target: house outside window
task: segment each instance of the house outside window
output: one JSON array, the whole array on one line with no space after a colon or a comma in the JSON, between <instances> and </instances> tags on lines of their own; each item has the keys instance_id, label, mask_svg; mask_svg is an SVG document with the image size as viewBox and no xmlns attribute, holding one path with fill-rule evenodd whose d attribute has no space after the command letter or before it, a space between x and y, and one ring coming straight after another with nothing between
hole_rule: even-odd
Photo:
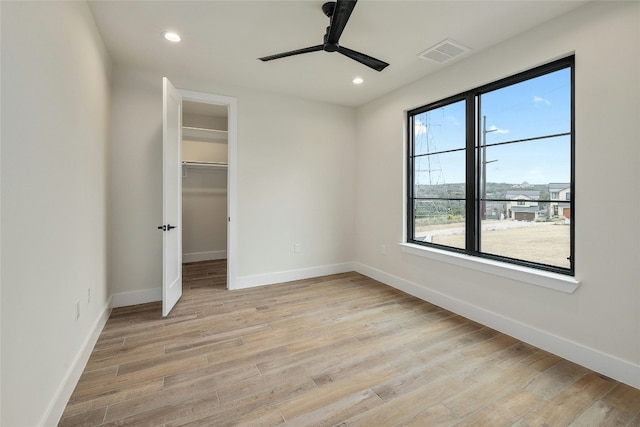
<instances>
[{"instance_id":1,"label":"house outside window","mask_svg":"<svg viewBox=\"0 0 640 427\"><path fill-rule=\"evenodd\" d=\"M570 219L571 205L567 200L570 200L570 192L571 184L567 182L568 183L549 183L549 192L551 196L551 200L552 216L561 219Z\"/></svg>"},{"instance_id":2,"label":"house outside window","mask_svg":"<svg viewBox=\"0 0 640 427\"><path fill-rule=\"evenodd\" d=\"M572 275L574 268L574 203L571 194L573 188L574 140L573 76L574 58L569 57L505 79L408 111L407 242Z\"/></svg>"}]
</instances>

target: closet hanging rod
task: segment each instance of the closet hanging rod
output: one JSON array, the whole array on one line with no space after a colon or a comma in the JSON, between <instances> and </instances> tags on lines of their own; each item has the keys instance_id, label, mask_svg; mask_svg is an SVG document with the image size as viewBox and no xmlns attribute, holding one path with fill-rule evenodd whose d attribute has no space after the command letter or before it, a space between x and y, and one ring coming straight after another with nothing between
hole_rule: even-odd
<instances>
[{"instance_id":1,"label":"closet hanging rod","mask_svg":"<svg viewBox=\"0 0 640 427\"><path fill-rule=\"evenodd\" d=\"M215 167L226 167L229 165L226 163L222 162L218 162L196 161L184 161L183 160L182 165L187 166L194 166Z\"/></svg>"}]
</instances>

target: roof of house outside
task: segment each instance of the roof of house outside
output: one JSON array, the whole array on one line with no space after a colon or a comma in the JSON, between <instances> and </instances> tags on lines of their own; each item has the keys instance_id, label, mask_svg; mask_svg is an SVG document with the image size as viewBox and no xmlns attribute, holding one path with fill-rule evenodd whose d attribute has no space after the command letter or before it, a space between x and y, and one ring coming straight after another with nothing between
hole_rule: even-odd
<instances>
[{"instance_id":1,"label":"roof of house outside","mask_svg":"<svg viewBox=\"0 0 640 427\"><path fill-rule=\"evenodd\" d=\"M516 199L520 196L526 197L527 198L531 200L538 200L540 197L540 192L538 191L522 191L514 190L516 191L511 190L513 191L507 191L506 194L506 198L510 200L512 200Z\"/></svg>"}]
</instances>

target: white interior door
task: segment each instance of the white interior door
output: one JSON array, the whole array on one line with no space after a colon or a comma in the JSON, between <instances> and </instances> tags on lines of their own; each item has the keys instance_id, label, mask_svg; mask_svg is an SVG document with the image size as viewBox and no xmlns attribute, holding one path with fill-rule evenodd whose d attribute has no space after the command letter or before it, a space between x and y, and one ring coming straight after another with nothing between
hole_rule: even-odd
<instances>
[{"instance_id":1,"label":"white interior door","mask_svg":"<svg viewBox=\"0 0 640 427\"><path fill-rule=\"evenodd\" d=\"M163 78L163 225L159 227L163 233L163 302L162 306L163 316L167 316L182 295L182 239L181 196L182 192L181 163L182 115L182 97L180 91L175 88L167 78Z\"/></svg>"}]
</instances>

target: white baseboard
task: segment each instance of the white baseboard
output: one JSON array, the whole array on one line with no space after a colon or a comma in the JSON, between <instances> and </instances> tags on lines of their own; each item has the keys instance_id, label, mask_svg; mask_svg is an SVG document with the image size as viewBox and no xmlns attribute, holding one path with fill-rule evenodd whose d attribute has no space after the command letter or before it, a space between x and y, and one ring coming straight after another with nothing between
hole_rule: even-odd
<instances>
[{"instance_id":1,"label":"white baseboard","mask_svg":"<svg viewBox=\"0 0 640 427\"><path fill-rule=\"evenodd\" d=\"M302 269L248 276L237 277L235 289L240 289L253 287L272 284L281 283L304 279L354 271L354 267L353 263L342 263L308 268Z\"/></svg>"},{"instance_id":2,"label":"white baseboard","mask_svg":"<svg viewBox=\"0 0 640 427\"><path fill-rule=\"evenodd\" d=\"M454 298L420 285L382 271L361 263L354 263L355 271L388 285L465 317L552 353L578 364L632 386L640 389L640 365L607 354L600 351L566 339L506 317L499 314Z\"/></svg>"},{"instance_id":3,"label":"white baseboard","mask_svg":"<svg viewBox=\"0 0 640 427\"><path fill-rule=\"evenodd\" d=\"M112 295L112 306L113 308L154 302L162 300L162 287L147 289L138 291L126 292L115 294Z\"/></svg>"},{"instance_id":4,"label":"white baseboard","mask_svg":"<svg viewBox=\"0 0 640 427\"><path fill-rule=\"evenodd\" d=\"M88 334L54 396L52 402L46 412L40 425L47 426L57 426L69 400L83 372L88 360L101 333L108 319L111 312L111 299L108 300L102 312L95 322L90 334Z\"/></svg>"},{"instance_id":5,"label":"white baseboard","mask_svg":"<svg viewBox=\"0 0 640 427\"><path fill-rule=\"evenodd\" d=\"M183 263L192 262L196 262L212 260L225 259L227 258L227 250L221 250L219 251L211 251L205 252L187 253L183 254L182 261Z\"/></svg>"}]
</instances>

